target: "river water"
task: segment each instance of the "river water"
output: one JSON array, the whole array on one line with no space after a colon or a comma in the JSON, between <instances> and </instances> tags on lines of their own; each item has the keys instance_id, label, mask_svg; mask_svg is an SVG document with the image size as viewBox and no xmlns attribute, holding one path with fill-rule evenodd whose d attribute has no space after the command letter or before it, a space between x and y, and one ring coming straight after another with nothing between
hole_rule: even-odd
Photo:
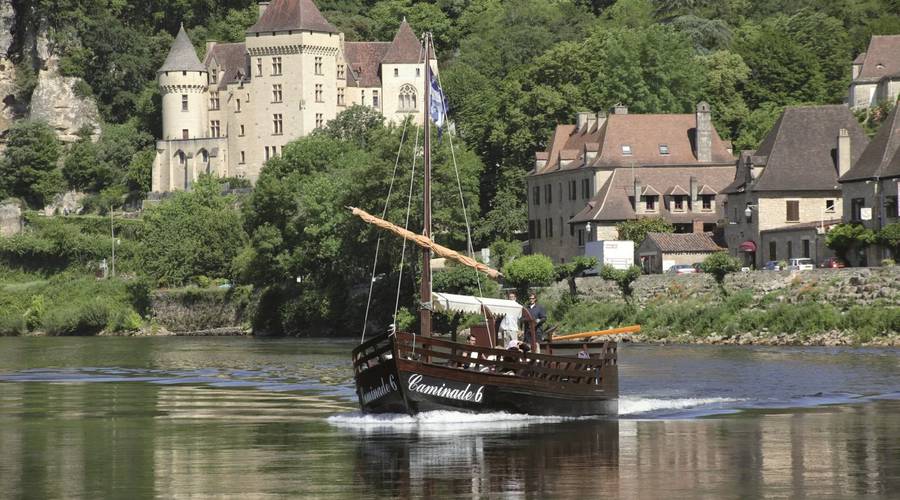
<instances>
[{"instance_id":1,"label":"river water","mask_svg":"<svg viewBox=\"0 0 900 500\"><path fill-rule=\"evenodd\" d=\"M620 349L621 418L615 420L536 418L506 415L470 416L452 413L383 417L362 416L357 411L349 361L350 342L263 340L244 338L0 338L0 498L298 497L319 498L451 497L532 498L746 498L750 497L887 498L900 496L900 349L873 349L623 345Z\"/></svg>"}]
</instances>

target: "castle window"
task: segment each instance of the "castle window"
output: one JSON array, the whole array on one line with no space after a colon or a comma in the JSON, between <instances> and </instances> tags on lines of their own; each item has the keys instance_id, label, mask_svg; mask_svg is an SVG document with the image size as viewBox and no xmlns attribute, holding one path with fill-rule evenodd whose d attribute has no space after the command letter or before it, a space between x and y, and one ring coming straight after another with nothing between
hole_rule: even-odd
<instances>
[{"instance_id":1,"label":"castle window","mask_svg":"<svg viewBox=\"0 0 900 500\"><path fill-rule=\"evenodd\" d=\"M379 106L379 95L377 90L373 90L373 107L378 108Z\"/></svg>"},{"instance_id":2,"label":"castle window","mask_svg":"<svg viewBox=\"0 0 900 500\"><path fill-rule=\"evenodd\" d=\"M582 182L582 199L586 199L590 197L590 180L588 179L583 179Z\"/></svg>"},{"instance_id":3,"label":"castle window","mask_svg":"<svg viewBox=\"0 0 900 500\"><path fill-rule=\"evenodd\" d=\"M318 75L323 75L323 66L322 57L318 56L316 57L315 58L315 74Z\"/></svg>"},{"instance_id":4,"label":"castle window","mask_svg":"<svg viewBox=\"0 0 900 500\"><path fill-rule=\"evenodd\" d=\"M272 62L272 75L282 75L282 57L273 57Z\"/></svg>"},{"instance_id":5,"label":"castle window","mask_svg":"<svg viewBox=\"0 0 900 500\"><path fill-rule=\"evenodd\" d=\"M361 105L364 106L365 106L366 99L365 90L361 90Z\"/></svg>"},{"instance_id":6,"label":"castle window","mask_svg":"<svg viewBox=\"0 0 900 500\"><path fill-rule=\"evenodd\" d=\"M183 94L182 97L182 111L187 112L185 111L189 111L189 104L188 95Z\"/></svg>"},{"instance_id":7,"label":"castle window","mask_svg":"<svg viewBox=\"0 0 900 500\"><path fill-rule=\"evenodd\" d=\"M263 76L263 65L262 58L257 58L257 76Z\"/></svg>"},{"instance_id":8,"label":"castle window","mask_svg":"<svg viewBox=\"0 0 900 500\"><path fill-rule=\"evenodd\" d=\"M242 100L238 99L236 101L236 112L241 112L241 101Z\"/></svg>"},{"instance_id":9,"label":"castle window","mask_svg":"<svg viewBox=\"0 0 900 500\"><path fill-rule=\"evenodd\" d=\"M622 155L627 156L631 156L632 154L632 150L630 145L622 145L621 147Z\"/></svg>"},{"instance_id":10,"label":"castle window","mask_svg":"<svg viewBox=\"0 0 900 500\"><path fill-rule=\"evenodd\" d=\"M420 70L420 68L416 68L416 77L420 77L421 68Z\"/></svg>"},{"instance_id":11,"label":"castle window","mask_svg":"<svg viewBox=\"0 0 900 500\"><path fill-rule=\"evenodd\" d=\"M340 79L345 79L345 66L342 64L338 64L337 67L337 78Z\"/></svg>"},{"instance_id":12,"label":"castle window","mask_svg":"<svg viewBox=\"0 0 900 500\"><path fill-rule=\"evenodd\" d=\"M323 114L319 113L317 113L315 118L316 122L316 128L322 128L324 124L324 121Z\"/></svg>"},{"instance_id":13,"label":"castle window","mask_svg":"<svg viewBox=\"0 0 900 500\"><path fill-rule=\"evenodd\" d=\"M662 155L668 155L670 154L669 150L669 146L666 144L659 144L659 153Z\"/></svg>"},{"instance_id":14,"label":"castle window","mask_svg":"<svg viewBox=\"0 0 900 500\"><path fill-rule=\"evenodd\" d=\"M343 88L338 88L337 91L337 105L341 106L345 106L344 99L344 95L345 89Z\"/></svg>"},{"instance_id":15,"label":"castle window","mask_svg":"<svg viewBox=\"0 0 900 500\"><path fill-rule=\"evenodd\" d=\"M394 68L394 77L398 77L399 75L399 70L398 68Z\"/></svg>"},{"instance_id":16,"label":"castle window","mask_svg":"<svg viewBox=\"0 0 900 500\"><path fill-rule=\"evenodd\" d=\"M240 131L239 135L243 137L245 134L245 128L243 124L242 123L239 127L239 131Z\"/></svg>"},{"instance_id":17,"label":"castle window","mask_svg":"<svg viewBox=\"0 0 900 500\"><path fill-rule=\"evenodd\" d=\"M211 136L214 137L220 137L220 121L218 120L212 120L210 126Z\"/></svg>"},{"instance_id":18,"label":"castle window","mask_svg":"<svg viewBox=\"0 0 900 500\"><path fill-rule=\"evenodd\" d=\"M282 85L280 84L274 84L272 88L274 89L272 90L273 96L273 102L278 103L282 102L283 95L282 90Z\"/></svg>"},{"instance_id":19,"label":"castle window","mask_svg":"<svg viewBox=\"0 0 900 500\"><path fill-rule=\"evenodd\" d=\"M218 82L218 70L214 68L209 74L209 83L212 84L217 84Z\"/></svg>"},{"instance_id":20,"label":"castle window","mask_svg":"<svg viewBox=\"0 0 900 500\"><path fill-rule=\"evenodd\" d=\"M265 160L268 161L270 157L270 148L267 146L265 146Z\"/></svg>"},{"instance_id":21,"label":"castle window","mask_svg":"<svg viewBox=\"0 0 900 500\"><path fill-rule=\"evenodd\" d=\"M186 140L189 139L189 129L182 129L182 139Z\"/></svg>"},{"instance_id":22,"label":"castle window","mask_svg":"<svg viewBox=\"0 0 900 500\"><path fill-rule=\"evenodd\" d=\"M283 131L283 114L274 114L273 117L274 135L281 135Z\"/></svg>"},{"instance_id":23,"label":"castle window","mask_svg":"<svg viewBox=\"0 0 900 500\"><path fill-rule=\"evenodd\" d=\"M219 110L220 108L220 103L219 92L211 92L210 95L210 110Z\"/></svg>"},{"instance_id":24,"label":"castle window","mask_svg":"<svg viewBox=\"0 0 900 500\"><path fill-rule=\"evenodd\" d=\"M316 84L315 87L315 101L318 102L324 102L323 93L323 85L321 84Z\"/></svg>"},{"instance_id":25,"label":"castle window","mask_svg":"<svg viewBox=\"0 0 900 500\"><path fill-rule=\"evenodd\" d=\"M415 111L417 108L417 97L415 88L409 84L405 84L400 88L399 99L399 107L400 111Z\"/></svg>"},{"instance_id":26,"label":"castle window","mask_svg":"<svg viewBox=\"0 0 900 500\"><path fill-rule=\"evenodd\" d=\"M246 162L246 155L245 151L241 151L240 154L240 163L243 164Z\"/></svg>"}]
</instances>

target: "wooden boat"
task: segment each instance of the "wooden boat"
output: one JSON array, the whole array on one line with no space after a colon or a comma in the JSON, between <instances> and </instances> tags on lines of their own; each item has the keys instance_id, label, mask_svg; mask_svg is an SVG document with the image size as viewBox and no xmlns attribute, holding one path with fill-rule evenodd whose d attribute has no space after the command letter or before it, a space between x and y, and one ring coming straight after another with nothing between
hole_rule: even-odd
<instances>
[{"instance_id":1,"label":"wooden boat","mask_svg":"<svg viewBox=\"0 0 900 500\"><path fill-rule=\"evenodd\" d=\"M535 415L578 416L617 414L618 383L617 344L613 341L585 344L590 357L582 358L570 350L565 355L555 354L553 342L542 344L539 354L537 344L533 339L530 352L507 349L499 344L494 325L494 315L513 314L523 317L535 340L535 322L524 308L514 301L438 293L431 292L431 258L433 253L471 267L494 278L501 277L500 273L474 260L437 244L431 239L430 172L430 139L431 113L426 113L424 128L424 221L422 234L413 233L354 207L353 213L368 222L414 242L422 248L422 272L420 292L419 333L388 332L361 343L352 352L356 390L362 411L368 413L415 413L438 410L448 410L479 413L504 412ZM475 346L433 336L431 327L434 310L479 313L485 318L483 324L471 328L477 342ZM425 63L425 104L431 103L431 66ZM424 54L431 54L430 36L426 33Z\"/></svg>"}]
</instances>

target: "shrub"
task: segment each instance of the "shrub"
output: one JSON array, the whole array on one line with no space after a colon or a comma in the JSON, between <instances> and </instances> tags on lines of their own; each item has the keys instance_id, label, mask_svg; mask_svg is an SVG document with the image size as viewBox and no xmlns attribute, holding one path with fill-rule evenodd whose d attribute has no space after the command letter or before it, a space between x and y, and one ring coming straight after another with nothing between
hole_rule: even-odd
<instances>
[{"instance_id":1,"label":"shrub","mask_svg":"<svg viewBox=\"0 0 900 500\"><path fill-rule=\"evenodd\" d=\"M725 251L714 253L706 258L701 265L702 270L707 273L712 274L723 293L725 292L724 285L724 280L727 275L740 270L740 264L738 260L731 256Z\"/></svg>"},{"instance_id":2,"label":"shrub","mask_svg":"<svg viewBox=\"0 0 900 500\"><path fill-rule=\"evenodd\" d=\"M27 331L25 320L22 315L8 312L0 313L0 336L19 336Z\"/></svg>"},{"instance_id":3,"label":"shrub","mask_svg":"<svg viewBox=\"0 0 900 500\"><path fill-rule=\"evenodd\" d=\"M633 292L632 285L635 280L641 275L641 268L637 266L631 266L623 270L617 269L612 266L607 264L601 268L600 276L605 280L614 281L620 289L626 301L631 297Z\"/></svg>"},{"instance_id":4,"label":"shrub","mask_svg":"<svg viewBox=\"0 0 900 500\"><path fill-rule=\"evenodd\" d=\"M31 304L29 308L25 310L23 317L24 323L27 329L31 331L37 329L42 322L46 312L45 297L39 294L31 297Z\"/></svg>"},{"instance_id":5,"label":"shrub","mask_svg":"<svg viewBox=\"0 0 900 500\"><path fill-rule=\"evenodd\" d=\"M102 331L109 324L110 314L109 306L98 299L85 303L62 306L51 310L46 316L43 323L43 329L48 335L59 336L77 336L94 335Z\"/></svg>"},{"instance_id":6,"label":"shrub","mask_svg":"<svg viewBox=\"0 0 900 500\"><path fill-rule=\"evenodd\" d=\"M503 272L505 280L509 285L515 287L521 296L525 297L529 288L539 286L546 286L553 282L555 275L554 267L550 259L546 256L538 254L517 258L504 266Z\"/></svg>"},{"instance_id":7,"label":"shrub","mask_svg":"<svg viewBox=\"0 0 900 500\"><path fill-rule=\"evenodd\" d=\"M887 258L889 259L883 259L881 262L881 266L886 267L891 267L895 266L896 263L894 259L893 259Z\"/></svg>"}]
</instances>

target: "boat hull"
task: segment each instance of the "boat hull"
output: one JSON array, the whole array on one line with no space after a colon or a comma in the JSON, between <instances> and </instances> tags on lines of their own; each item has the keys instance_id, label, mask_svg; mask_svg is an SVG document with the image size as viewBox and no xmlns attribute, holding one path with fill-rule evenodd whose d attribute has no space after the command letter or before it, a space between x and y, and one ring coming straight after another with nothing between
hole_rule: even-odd
<instances>
[{"instance_id":1,"label":"boat hull","mask_svg":"<svg viewBox=\"0 0 900 500\"><path fill-rule=\"evenodd\" d=\"M437 365L430 359L409 359L397 355L397 347L392 345L391 355L384 357L377 365L365 367L357 372L356 383L360 406L364 413L406 413L411 415L423 412L444 410L472 413L489 413L502 412L546 416L617 416L618 395L617 366L613 364L596 369L596 380L573 384L568 376L556 381L536 378L534 374L527 377Z\"/></svg>"}]
</instances>

